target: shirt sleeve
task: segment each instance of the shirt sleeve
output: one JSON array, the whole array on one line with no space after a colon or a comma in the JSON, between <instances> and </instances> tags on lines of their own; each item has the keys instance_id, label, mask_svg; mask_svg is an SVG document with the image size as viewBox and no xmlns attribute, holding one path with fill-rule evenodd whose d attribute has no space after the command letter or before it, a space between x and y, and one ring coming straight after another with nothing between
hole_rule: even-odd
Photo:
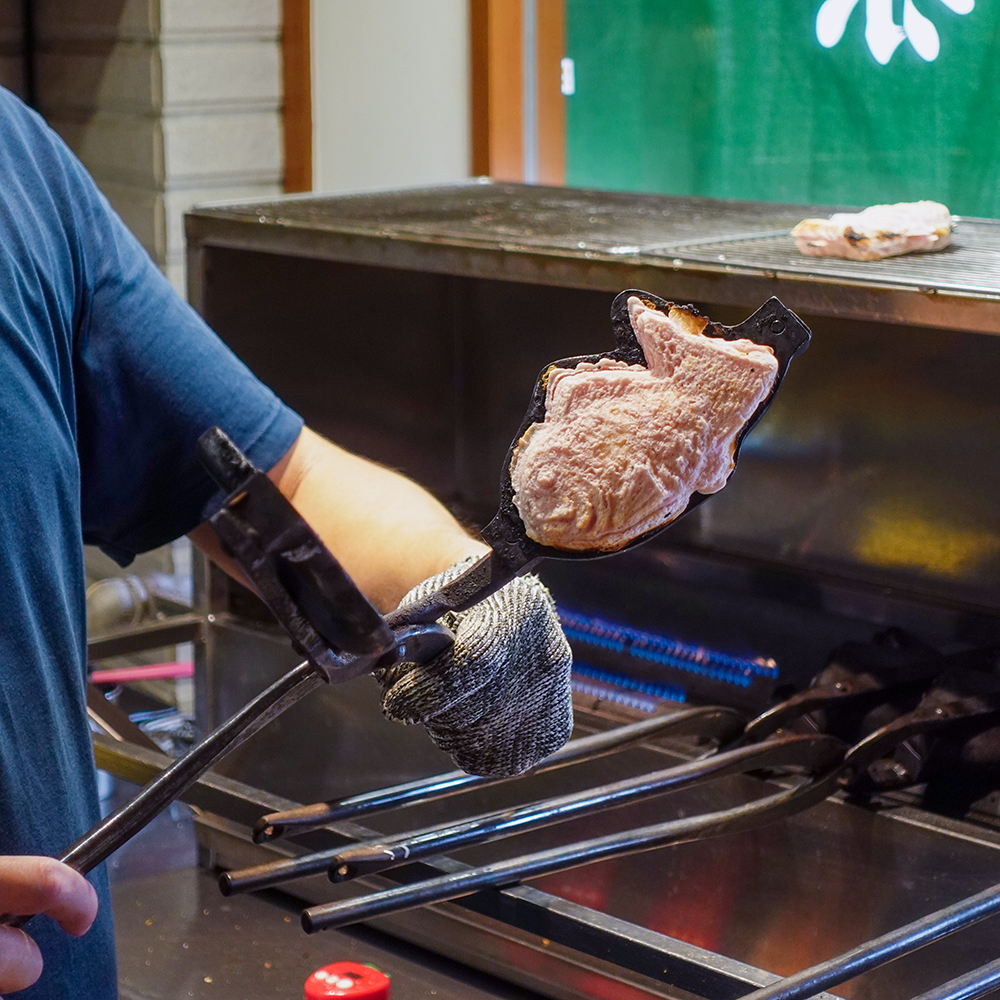
<instances>
[{"instance_id":1,"label":"shirt sleeve","mask_svg":"<svg viewBox=\"0 0 1000 1000\"><path fill-rule=\"evenodd\" d=\"M175 291L78 164L74 163L79 197L72 208L78 225L77 245L84 289L75 336L74 369L84 542L98 545L124 567L138 554L181 536L208 518L220 506L224 496L200 465L196 451L197 438L212 426L220 426L260 469L269 470L294 443L304 421L261 383Z\"/></svg>"}]
</instances>

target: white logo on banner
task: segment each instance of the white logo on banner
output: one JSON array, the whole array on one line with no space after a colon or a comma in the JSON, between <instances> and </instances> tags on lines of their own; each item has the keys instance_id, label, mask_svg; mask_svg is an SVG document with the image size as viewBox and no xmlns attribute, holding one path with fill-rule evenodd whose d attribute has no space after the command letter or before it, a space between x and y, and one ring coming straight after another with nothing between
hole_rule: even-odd
<instances>
[{"instance_id":1,"label":"white logo on banner","mask_svg":"<svg viewBox=\"0 0 1000 1000\"><path fill-rule=\"evenodd\" d=\"M893 0L865 0L865 14L866 20L865 39L876 61L883 65L887 64L895 50L904 40L908 40L920 57L929 62L937 58L940 48L938 33L932 21L919 12L912 0L904 0L902 26L893 21ZM825 0L817 14L816 30L818 41L829 49L841 40L851 13L861 0ZM963 16L974 10L975 0L939 0L956 13Z\"/></svg>"}]
</instances>

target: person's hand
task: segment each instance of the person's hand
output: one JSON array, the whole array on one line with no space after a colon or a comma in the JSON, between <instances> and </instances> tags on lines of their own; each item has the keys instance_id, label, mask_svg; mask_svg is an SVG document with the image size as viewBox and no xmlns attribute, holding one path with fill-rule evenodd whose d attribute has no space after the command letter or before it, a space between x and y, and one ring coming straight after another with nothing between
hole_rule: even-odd
<instances>
[{"instance_id":1,"label":"person's hand","mask_svg":"<svg viewBox=\"0 0 1000 1000\"><path fill-rule=\"evenodd\" d=\"M551 596L536 576L521 576L466 612L445 614L440 621L456 632L455 646L424 666L405 662L375 673L383 691L382 712L395 722L423 724L436 744L469 773L490 776L504 776L522 773L561 747L570 736L573 724L570 679L572 654L558 621ZM401 606L433 591L465 569L471 560L466 560L417 586L401 601Z\"/></svg>"},{"instance_id":2,"label":"person's hand","mask_svg":"<svg viewBox=\"0 0 1000 1000\"><path fill-rule=\"evenodd\" d=\"M95 890L80 873L52 858L28 856L0 857L0 912L15 915L45 914L53 919L66 931L75 936L81 936L89 929L97 913L98 902ZM0 995L24 989L36 982L42 971L43 962L38 946L24 930L0 925Z\"/></svg>"}]
</instances>

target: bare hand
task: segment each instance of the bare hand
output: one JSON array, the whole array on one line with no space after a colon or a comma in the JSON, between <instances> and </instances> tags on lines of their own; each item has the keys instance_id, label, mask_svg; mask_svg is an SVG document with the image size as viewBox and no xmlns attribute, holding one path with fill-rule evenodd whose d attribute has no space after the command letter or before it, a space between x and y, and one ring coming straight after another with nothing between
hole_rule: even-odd
<instances>
[{"instance_id":1,"label":"bare hand","mask_svg":"<svg viewBox=\"0 0 1000 1000\"><path fill-rule=\"evenodd\" d=\"M71 935L81 936L89 929L96 915L98 904L96 892L87 880L76 871L51 857L0 857L0 912L21 915L47 914ZM22 990L36 982L42 971L42 957L36 944L24 930L10 927L0 927L0 994Z\"/></svg>"}]
</instances>

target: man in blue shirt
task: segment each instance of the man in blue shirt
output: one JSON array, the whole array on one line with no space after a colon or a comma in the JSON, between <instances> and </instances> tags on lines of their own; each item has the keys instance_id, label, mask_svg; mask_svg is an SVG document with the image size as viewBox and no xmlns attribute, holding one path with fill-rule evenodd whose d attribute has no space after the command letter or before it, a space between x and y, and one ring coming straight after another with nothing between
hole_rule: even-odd
<instances>
[{"instance_id":1,"label":"man in blue shirt","mask_svg":"<svg viewBox=\"0 0 1000 1000\"><path fill-rule=\"evenodd\" d=\"M345 452L313 433L232 355L160 274L63 143L17 99L0 88L0 697L0 912L50 914L21 931L0 927L0 995L31 985L24 997L108 999L117 995L110 907L104 868L86 879L50 860L100 818L85 704L86 653L83 544L97 544L125 566L135 555L186 533L213 558L226 562L206 521L223 499L197 462L195 441L211 425L220 425L298 508L377 607L389 611L412 588L485 551L430 495L403 477ZM385 711L401 721L424 723L430 735L469 770L510 773L524 769L562 744L571 729L568 650L544 587L524 577L496 597L505 629L473 612L451 623L459 633L454 652L421 669L405 664L382 678Z\"/></svg>"}]
</instances>

